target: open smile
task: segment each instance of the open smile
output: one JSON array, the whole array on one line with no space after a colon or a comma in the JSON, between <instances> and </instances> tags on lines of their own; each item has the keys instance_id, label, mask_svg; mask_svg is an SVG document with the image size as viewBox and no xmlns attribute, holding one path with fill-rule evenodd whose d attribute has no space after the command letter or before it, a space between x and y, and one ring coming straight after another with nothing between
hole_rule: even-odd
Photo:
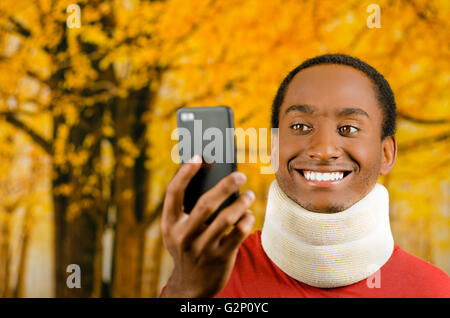
<instances>
[{"instance_id":1,"label":"open smile","mask_svg":"<svg viewBox=\"0 0 450 318\"><path fill-rule=\"evenodd\" d=\"M314 187L328 187L340 184L346 181L351 173L352 175L352 171L317 171L311 170L295 169L306 183Z\"/></svg>"}]
</instances>

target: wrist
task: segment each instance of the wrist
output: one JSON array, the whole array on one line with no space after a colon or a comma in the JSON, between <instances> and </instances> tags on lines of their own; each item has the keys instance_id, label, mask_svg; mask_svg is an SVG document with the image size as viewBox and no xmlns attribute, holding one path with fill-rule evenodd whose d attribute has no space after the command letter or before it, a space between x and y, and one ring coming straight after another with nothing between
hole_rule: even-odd
<instances>
[{"instance_id":1,"label":"wrist","mask_svg":"<svg viewBox=\"0 0 450 318\"><path fill-rule=\"evenodd\" d=\"M162 298L192 298L201 297L192 292L191 288L188 287L190 286L185 286L185 285L182 280L176 278L176 276L172 274L169 279L166 285L163 289L160 296Z\"/></svg>"}]
</instances>

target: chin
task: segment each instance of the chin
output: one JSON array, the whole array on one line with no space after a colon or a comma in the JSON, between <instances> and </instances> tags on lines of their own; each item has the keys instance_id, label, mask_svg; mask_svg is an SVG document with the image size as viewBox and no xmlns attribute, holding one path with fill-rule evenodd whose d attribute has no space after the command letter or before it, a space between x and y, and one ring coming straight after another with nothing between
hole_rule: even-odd
<instances>
[{"instance_id":1,"label":"chin","mask_svg":"<svg viewBox=\"0 0 450 318\"><path fill-rule=\"evenodd\" d=\"M312 212L321 213L336 213L341 212L348 208L343 205L335 204L330 204L324 205L323 203L321 204L315 204L311 202L304 203L297 201L299 200L294 200L295 202L307 210Z\"/></svg>"}]
</instances>

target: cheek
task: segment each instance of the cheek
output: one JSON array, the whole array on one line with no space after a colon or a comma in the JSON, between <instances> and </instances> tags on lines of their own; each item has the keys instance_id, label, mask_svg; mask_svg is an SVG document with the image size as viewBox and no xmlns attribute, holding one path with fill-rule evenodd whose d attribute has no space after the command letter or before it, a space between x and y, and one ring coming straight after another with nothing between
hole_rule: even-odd
<instances>
[{"instance_id":1,"label":"cheek","mask_svg":"<svg viewBox=\"0 0 450 318\"><path fill-rule=\"evenodd\" d=\"M354 150L349 154L354 157L352 158L359 166L360 171L359 172L364 178L366 182L370 182L377 178L380 170L381 164L380 159L381 161L381 151L375 147L368 148L366 143L366 145L361 145L353 148Z\"/></svg>"},{"instance_id":2,"label":"cheek","mask_svg":"<svg viewBox=\"0 0 450 318\"><path fill-rule=\"evenodd\" d=\"M280 168L281 166L284 168L286 167L289 160L293 158L301 152L301 145L295 139L291 138L281 138L280 142L279 143L279 156Z\"/></svg>"}]
</instances>

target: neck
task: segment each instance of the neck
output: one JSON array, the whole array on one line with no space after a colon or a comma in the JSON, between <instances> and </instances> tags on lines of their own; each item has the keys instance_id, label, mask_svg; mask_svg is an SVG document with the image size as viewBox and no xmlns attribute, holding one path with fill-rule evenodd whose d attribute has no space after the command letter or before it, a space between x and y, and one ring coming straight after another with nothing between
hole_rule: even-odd
<instances>
[{"instance_id":1,"label":"neck","mask_svg":"<svg viewBox=\"0 0 450 318\"><path fill-rule=\"evenodd\" d=\"M261 237L263 249L271 260L284 272L295 279L312 286L323 288L330 288L350 285L366 278L373 274L386 263L392 253L394 245L389 223L389 196L385 187L377 183L372 190L362 199L346 210L333 214L311 212L302 207L288 197L274 180L270 187L265 219Z\"/></svg>"}]
</instances>

